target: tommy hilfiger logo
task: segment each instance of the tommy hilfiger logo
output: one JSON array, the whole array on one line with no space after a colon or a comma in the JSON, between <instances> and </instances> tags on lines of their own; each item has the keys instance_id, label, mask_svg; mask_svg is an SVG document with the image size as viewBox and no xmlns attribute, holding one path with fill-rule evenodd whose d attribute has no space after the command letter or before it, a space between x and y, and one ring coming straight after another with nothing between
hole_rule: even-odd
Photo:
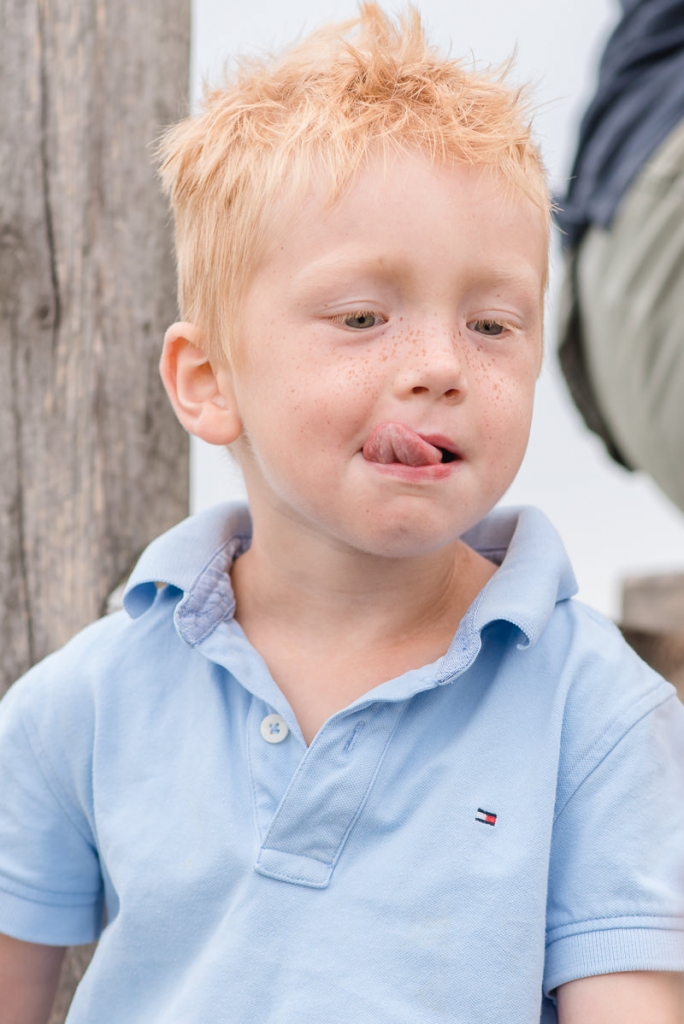
<instances>
[{"instance_id":1,"label":"tommy hilfiger logo","mask_svg":"<svg viewBox=\"0 0 684 1024\"><path fill-rule=\"evenodd\" d=\"M497 814L478 808L476 813L475 820L494 826L497 820Z\"/></svg>"}]
</instances>

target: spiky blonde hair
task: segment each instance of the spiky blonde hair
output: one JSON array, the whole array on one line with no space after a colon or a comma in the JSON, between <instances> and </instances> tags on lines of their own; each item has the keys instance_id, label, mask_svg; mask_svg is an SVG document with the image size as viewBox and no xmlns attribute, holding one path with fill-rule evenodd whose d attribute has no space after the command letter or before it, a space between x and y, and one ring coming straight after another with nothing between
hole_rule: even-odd
<instances>
[{"instance_id":1,"label":"spiky blonde hair","mask_svg":"<svg viewBox=\"0 0 684 1024\"><path fill-rule=\"evenodd\" d=\"M364 2L356 19L323 27L277 57L242 59L221 87L205 91L201 112L167 130L160 145L162 183L175 212L176 246L181 316L201 327L209 356L217 364L234 354L234 336L241 297L266 247L270 220L285 197L300 195L322 171L329 183L331 200L351 181L370 154L419 149L436 161L452 160L495 168L504 183L523 191L548 218L549 198L542 161L531 137L527 108L520 90L504 84L504 71L482 72L441 54L427 42L418 12L412 7L394 25L375 3Z\"/></svg>"}]
</instances>

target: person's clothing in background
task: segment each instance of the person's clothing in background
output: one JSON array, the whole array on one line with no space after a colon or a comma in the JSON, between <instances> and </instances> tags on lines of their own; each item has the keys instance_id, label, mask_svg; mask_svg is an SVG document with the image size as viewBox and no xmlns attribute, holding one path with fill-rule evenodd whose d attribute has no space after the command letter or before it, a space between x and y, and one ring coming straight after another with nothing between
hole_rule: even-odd
<instances>
[{"instance_id":1,"label":"person's clothing in background","mask_svg":"<svg viewBox=\"0 0 684 1024\"><path fill-rule=\"evenodd\" d=\"M622 0L623 16L604 50L596 93L585 114L566 196L560 199L556 217L568 255L560 334L560 359L570 390L589 427L602 437L613 457L625 466L646 470L675 503L684 509L684 461L680 455L684 436L684 105L684 0Z\"/></svg>"}]
</instances>

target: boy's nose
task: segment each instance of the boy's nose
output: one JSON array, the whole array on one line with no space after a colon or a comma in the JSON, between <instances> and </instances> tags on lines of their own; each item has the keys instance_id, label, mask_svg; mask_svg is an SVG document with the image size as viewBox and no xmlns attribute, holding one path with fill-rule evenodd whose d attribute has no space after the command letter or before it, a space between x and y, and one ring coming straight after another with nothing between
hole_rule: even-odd
<instances>
[{"instance_id":1,"label":"boy's nose","mask_svg":"<svg viewBox=\"0 0 684 1024\"><path fill-rule=\"evenodd\" d=\"M413 395L425 395L455 403L463 398L467 385L463 355L458 335L453 332L444 330L438 337L426 338L423 344L419 342L410 348L403 366L397 378L396 385L402 397Z\"/></svg>"}]
</instances>

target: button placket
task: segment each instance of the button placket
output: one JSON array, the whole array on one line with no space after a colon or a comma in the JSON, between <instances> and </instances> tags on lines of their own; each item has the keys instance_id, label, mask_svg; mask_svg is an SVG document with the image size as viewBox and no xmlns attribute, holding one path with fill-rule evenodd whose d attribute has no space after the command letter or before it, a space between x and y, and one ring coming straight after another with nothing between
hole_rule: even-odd
<instances>
[{"instance_id":1,"label":"button placket","mask_svg":"<svg viewBox=\"0 0 684 1024\"><path fill-rule=\"evenodd\" d=\"M257 872L277 880L318 888L327 886L344 845L364 807L405 703L376 703L357 713L328 721L301 760L276 810L265 837L255 865Z\"/></svg>"},{"instance_id":2,"label":"button placket","mask_svg":"<svg viewBox=\"0 0 684 1024\"><path fill-rule=\"evenodd\" d=\"M263 736L264 722L274 716L285 719L273 711L272 705L254 696L247 719L246 751L251 783L255 828L260 845L270 826L279 804L289 785L302 757L306 751L306 747L293 730L288 728L287 741L282 741L283 732L271 734L268 725L268 736L277 735L280 742L274 743Z\"/></svg>"}]
</instances>

